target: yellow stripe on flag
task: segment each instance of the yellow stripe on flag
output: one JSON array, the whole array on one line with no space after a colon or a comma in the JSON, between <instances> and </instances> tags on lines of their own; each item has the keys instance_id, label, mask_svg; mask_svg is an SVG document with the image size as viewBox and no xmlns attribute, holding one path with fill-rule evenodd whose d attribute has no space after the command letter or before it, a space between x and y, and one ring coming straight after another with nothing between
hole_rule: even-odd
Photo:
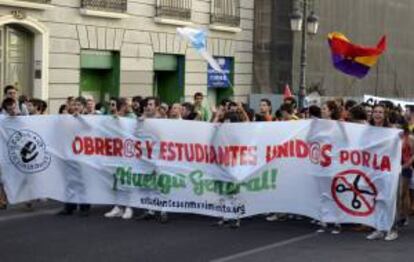
<instances>
[{"instance_id":1,"label":"yellow stripe on flag","mask_svg":"<svg viewBox=\"0 0 414 262\"><path fill-rule=\"evenodd\" d=\"M377 63L379 56L366 56L364 57L358 57L354 59L357 62L366 66L371 67L375 65Z\"/></svg>"},{"instance_id":2,"label":"yellow stripe on flag","mask_svg":"<svg viewBox=\"0 0 414 262\"><path fill-rule=\"evenodd\" d=\"M329 39L336 38L341 39L347 42L350 42L348 38L344 37L346 36L341 33L337 32L332 32L334 33L329 33L328 36Z\"/></svg>"}]
</instances>

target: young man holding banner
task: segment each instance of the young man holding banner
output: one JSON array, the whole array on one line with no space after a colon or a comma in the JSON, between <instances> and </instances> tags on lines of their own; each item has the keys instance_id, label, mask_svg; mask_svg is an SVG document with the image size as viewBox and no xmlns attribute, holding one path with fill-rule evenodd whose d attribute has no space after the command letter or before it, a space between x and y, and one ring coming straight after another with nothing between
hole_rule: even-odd
<instances>
[{"instance_id":1,"label":"young man holding banner","mask_svg":"<svg viewBox=\"0 0 414 262\"><path fill-rule=\"evenodd\" d=\"M88 216L91 205L89 204L66 203L65 202L64 207L61 211L56 214L65 216L72 215L77 209L79 207L80 216ZM78 97L74 100L73 115L74 117L78 117L83 114L85 113L86 101L86 99L82 97Z\"/></svg>"},{"instance_id":2,"label":"young man holding banner","mask_svg":"<svg viewBox=\"0 0 414 262\"><path fill-rule=\"evenodd\" d=\"M144 111L143 115L139 119L140 121L144 121L145 119L160 118L161 116L159 112L160 102L158 98L156 97L147 97L144 102ZM143 214L138 217L137 216L137 220L144 220L155 219L156 215L155 211L151 210L145 210ZM167 223L168 221L168 216L166 212L161 211L160 213L159 220L162 223Z\"/></svg>"},{"instance_id":3,"label":"young man holding banner","mask_svg":"<svg viewBox=\"0 0 414 262\"><path fill-rule=\"evenodd\" d=\"M115 118L123 117L130 118L136 118L135 113L134 115L131 111L131 104L129 100L126 98L122 97L117 99L116 98L112 98L110 102L111 112L112 116ZM109 218L122 217L122 219L131 219L133 216L133 210L131 207L127 206L123 207L119 205L115 205L109 212L105 213L104 217Z\"/></svg>"}]
</instances>

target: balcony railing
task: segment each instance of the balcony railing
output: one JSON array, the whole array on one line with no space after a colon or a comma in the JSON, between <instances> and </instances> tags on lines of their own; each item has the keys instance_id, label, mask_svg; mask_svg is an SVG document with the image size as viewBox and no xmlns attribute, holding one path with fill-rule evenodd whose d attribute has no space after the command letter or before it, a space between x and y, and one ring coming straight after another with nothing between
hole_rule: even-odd
<instances>
[{"instance_id":1,"label":"balcony railing","mask_svg":"<svg viewBox=\"0 0 414 262\"><path fill-rule=\"evenodd\" d=\"M214 24L221 24L230 26L239 27L240 25L240 0L212 0L211 23Z\"/></svg>"},{"instance_id":2,"label":"balcony railing","mask_svg":"<svg viewBox=\"0 0 414 262\"><path fill-rule=\"evenodd\" d=\"M51 0L18 0L20 1L29 2L41 4L50 4L51 2Z\"/></svg>"},{"instance_id":3,"label":"balcony railing","mask_svg":"<svg viewBox=\"0 0 414 262\"><path fill-rule=\"evenodd\" d=\"M178 19L183 20L191 20L192 2L192 0L157 0L156 12L156 16L159 17L165 17Z\"/></svg>"},{"instance_id":4,"label":"balcony railing","mask_svg":"<svg viewBox=\"0 0 414 262\"><path fill-rule=\"evenodd\" d=\"M82 0L81 3L81 7L87 9L101 11L109 12L124 13L127 11L127 0Z\"/></svg>"}]
</instances>

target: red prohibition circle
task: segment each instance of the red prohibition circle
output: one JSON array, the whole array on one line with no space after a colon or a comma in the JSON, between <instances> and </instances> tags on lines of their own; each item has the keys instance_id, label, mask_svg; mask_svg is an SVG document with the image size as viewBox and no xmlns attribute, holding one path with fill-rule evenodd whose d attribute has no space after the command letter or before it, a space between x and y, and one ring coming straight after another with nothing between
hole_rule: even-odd
<instances>
[{"instance_id":1,"label":"red prohibition circle","mask_svg":"<svg viewBox=\"0 0 414 262\"><path fill-rule=\"evenodd\" d=\"M376 187L371 180L366 174L359 170L347 170L337 174L334 178L331 187L331 192L335 202L341 210L350 215L355 216L365 217L371 215L375 210L375 202L377 195L377 191ZM358 211L350 208L344 204L338 196L336 189L337 184L341 181L347 185L350 189L359 199L367 207L367 211ZM373 194L374 201L372 205L369 202L363 195L363 193L357 191L345 178L350 175L354 175L361 176L366 184L368 185L371 190Z\"/></svg>"}]
</instances>

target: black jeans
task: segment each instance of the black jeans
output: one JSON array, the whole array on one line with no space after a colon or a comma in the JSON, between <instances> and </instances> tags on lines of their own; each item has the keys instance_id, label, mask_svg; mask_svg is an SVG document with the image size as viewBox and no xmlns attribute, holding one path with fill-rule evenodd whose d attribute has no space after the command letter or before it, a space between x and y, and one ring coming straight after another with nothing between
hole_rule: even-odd
<instances>
[{"instance_id":1,"label":"black jeans","mask_svg":"<svg viewBox=\"0 0 414 262\"><path fill-rule=\"evenodd\" d=\"M69 203L65 203L64 205L64 209L69 212L75 212L79 205L79 211L89 211L91 206L90 204L79 204Z\"/></svg>"}]
</instances>

